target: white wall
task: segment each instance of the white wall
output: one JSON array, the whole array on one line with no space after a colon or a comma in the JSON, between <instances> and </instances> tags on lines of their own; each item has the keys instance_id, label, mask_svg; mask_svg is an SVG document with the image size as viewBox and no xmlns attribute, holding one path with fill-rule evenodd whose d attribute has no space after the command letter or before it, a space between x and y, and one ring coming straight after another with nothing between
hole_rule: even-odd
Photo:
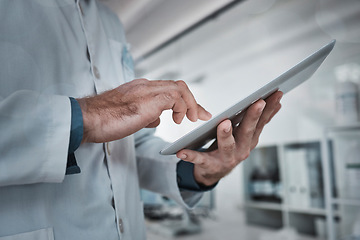
<instances>
[{"instance_id":1,"label":"white wall","mask_svg":"<svg viewBox=\"0 0 360 240\"><path fill-rule=\"evenodd\" d=\"M183 79L188 83L198 101L211 112L215 114L228 107L289 68L332 39L336 37L337 43L333 51L311 80L286 95L282 101L283 107L281 111L265 129L260 140L260 145L317 139L321 137L323 127L334 124L334 67L347 62L360 62L360 0L304 0L300 1L292 0L251 0L240 4L219 18L205 25L137 65L138 74L149 79ZM218 203L222 204L229 196L233 196L231 205L241 202L242 187L240 170L236 169L221 182L217 191ZM179 126L172 123L170 113L165 113L162 118L162 123L158 129L157 134L170 141L174 140L198 125L187 122ZM200 77L203 81L197 82Z\"/></svg>"}]
</instances>

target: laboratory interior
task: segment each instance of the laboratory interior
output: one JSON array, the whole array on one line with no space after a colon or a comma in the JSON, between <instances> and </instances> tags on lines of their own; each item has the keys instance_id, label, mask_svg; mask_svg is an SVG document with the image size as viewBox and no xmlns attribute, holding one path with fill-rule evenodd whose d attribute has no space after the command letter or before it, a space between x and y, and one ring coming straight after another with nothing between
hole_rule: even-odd
<instances>
[{"instance_id":1,"label":"laboratory interior","mask_svg":"<svg viewBox=\"0 0 360 240\"><path fill-rule=\"evenodd\" d=\"M255 149L251 152L250 156L219 182L215 189L205 193L200 203L193 209L183 209L170 199L147 191L142 191L148 240L178 239L235 240L309 240L313 239L346 240L360 239L360 19L360 0L246 0L103 0L119 17L124 26L134 63L136 77L154 80L185 80L197 101L215 116L275 78L335 38L336 43L332 51L313 75L307 81L284 95L281 101L282 107L280 111L265 128ZM180 126L172 122L170 110L161 114L161 124L157 127L156 135L172 142L205 122L199 121L195 123L185 120Z\"/></svg>"}]
</instances>

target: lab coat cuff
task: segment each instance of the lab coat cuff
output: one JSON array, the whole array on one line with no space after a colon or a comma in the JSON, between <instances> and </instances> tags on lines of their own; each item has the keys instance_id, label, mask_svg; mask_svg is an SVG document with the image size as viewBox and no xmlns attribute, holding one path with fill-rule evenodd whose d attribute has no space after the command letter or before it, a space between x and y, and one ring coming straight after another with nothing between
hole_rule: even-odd
<instances>
[{"instance_id":1,"label":"lab coat cuff","mask_svg":"<svg viewBox=\"0 0 360 240\"><path fill-rule=\"evenodd\" d=\"M217 184L216 182L213 186L208 186L202 185L198 183L197 182L194 177L194 165L195 164L181 160L177 163L177 178L178 186L180 190L185 190L201 192L208 191L212 190Z\"/></svg>"},{"instance_id":2,"label":"lab coat cuff","mask_svg":"<svg viewBox=\"0 0 360 240\"><path fill-rule=\"evenodd\" d=\"M80 146L83 136L83 118L81 109L79 104L77 100L71 97L70 96L71 110L71 126L70 133L69 150L69 154L74 153L76 149Z\"/></svg>"},{"instance_id":3,"label":"lab coat cuff","mask_svg":"<svg viewBox=\"0 0 360 240\"><path fill-rule=\"evenodd\" d=\"M53 107L50 108L51 118L51 123L48 124L52 130L48 135L47 139L44 139L46 144L47 154L47 160L42 169L43 179L44 182L60 182L64 180L65 174L67 161L69 142L70 137L71 115L71 105L68 97L64 96L52 95L54 96L48 96L49 105ZM60 118L59 113L62 113Z\"/></svg>"},{"instance_id":4,"label":"lab coat cuff","mask_svg":"<svg viewBox=\"0 0 360 240\"><path fill-rule=\"evenodd\" d=\"M65 175L76 174L77 174L81 172L80 168L77 163L76 158L74 153L76 149L80 146L83 136L83 121L82 112L79 104L77 100L71 97L70 96L71 110L71 122L70 135L69 146L67 162L66 171Z\"/></svg>"}]
</instances>

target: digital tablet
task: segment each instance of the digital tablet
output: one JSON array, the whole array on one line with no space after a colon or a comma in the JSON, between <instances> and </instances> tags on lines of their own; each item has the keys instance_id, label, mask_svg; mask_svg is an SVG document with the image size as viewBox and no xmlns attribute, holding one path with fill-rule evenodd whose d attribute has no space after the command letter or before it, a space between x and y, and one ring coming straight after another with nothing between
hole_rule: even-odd
<instances>
[{"instance_id":1,"label":"digital tablet","mask_svg":"<svg viewBox=\"0 0 360 240\"><path fill-rule=\"evenodd\" d=\"M183 149L188 149L197 150L216 137L217 127L219 123L226 119L231 119L233 126L238 125L239 118L236 118L239 114L245 110L253 103L260 99L265 99L273 93L279 90L285 94L311 77L334 47L336 41L332 39L332 41L315 52L267 84L237 103L216 116L202 125L170 144L160 151L161 154L166 155L176 154L179 151Z\"/></svg>"}]
</instances>

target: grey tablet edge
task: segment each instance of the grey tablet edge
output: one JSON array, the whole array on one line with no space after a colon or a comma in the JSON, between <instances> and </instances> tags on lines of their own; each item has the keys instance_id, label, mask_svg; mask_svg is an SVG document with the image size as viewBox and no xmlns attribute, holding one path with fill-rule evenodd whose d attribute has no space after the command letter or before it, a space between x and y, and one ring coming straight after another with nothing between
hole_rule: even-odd
<instances>
[{"instance_id":1,"label":"grey tablet edge","mask_svg":"<svg viewBox=\"0 0 360 240\"><path fill-rule=\"evenodd\" d=\"M216 129L219 123L226 119L231 119L233 126L239 123L234 121L238 119L236 117L243 111L253 103L260 99L264 99L273 93L279 90L285 94L311 77L319 67L332 50L335 44L336 40L333 40L327 44L276 78L250 95L224 111L197 128L188 133L174 142L168 145L160 151L160 154L165 155L170 155L175 154L182 149L188 149L197 150L216 137Z\"/></svg>"}]
</instances>

